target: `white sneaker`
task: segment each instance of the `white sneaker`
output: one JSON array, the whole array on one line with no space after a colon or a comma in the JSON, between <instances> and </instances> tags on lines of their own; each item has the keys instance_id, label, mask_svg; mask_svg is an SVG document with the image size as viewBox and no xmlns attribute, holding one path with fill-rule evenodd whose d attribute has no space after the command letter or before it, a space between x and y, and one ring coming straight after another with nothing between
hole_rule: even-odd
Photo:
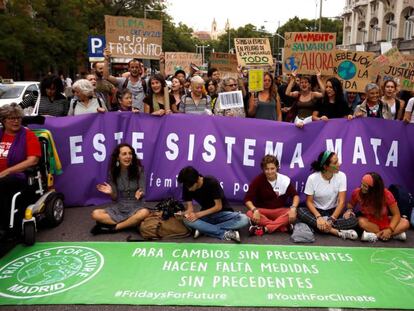
<instances>
[{"instance_id":1,"label":"white sneaker","mask_svg":"<svg viewBox=\"0 0 414 311\"><path fill-rule=\"evenodd\" d=\"M363 233L361 237L361 241L371 242L375 242L379 239L378 238L376 234L371 232L363 231Z\"/></svg>"},{"instance_id":2,"label":"white sneaker","mask_svg":"<svg viewBox=\"0 0 414 311\"><path fill-rule=\"evenodd\" d=\"M345 240L346 239L356 240L358 237L358 235L356 231L351 229L352 230L339 230L338 233L339 237L340 237Z\"/></svg>"},{"instance_id":3,"label":"white sneaker","mask_svg":"<svg viewBox=\"0 0 414 311\"><path fill-rule=\"evenodd\" d=\"M224 235L223 239L228 241L232 240L238 243L240 243L241 242L240 237L240 235L238 231L234 231L230 230L224 233Z\"/></svg>"},{"instance_id":4,"label":"white sneaker","mask_svg":"<svg viewBox=\"0 0 414 311\"><path fill-rule=\"evenodd\" d=\"M406 232L402 232L402 233L392 236L392 238L397 240L404 241L407 239Z\"/></svg>"},{"instance_id":5,"label":"white sneaker","mask_svg":"<svg viewBox=\"0 0 414 311\"><path fill-rule=\"evenodd\" d=\"M196 239L202 234L200 232L197 228L194 232L193 238Z\"/></svg>"}]
</instances>

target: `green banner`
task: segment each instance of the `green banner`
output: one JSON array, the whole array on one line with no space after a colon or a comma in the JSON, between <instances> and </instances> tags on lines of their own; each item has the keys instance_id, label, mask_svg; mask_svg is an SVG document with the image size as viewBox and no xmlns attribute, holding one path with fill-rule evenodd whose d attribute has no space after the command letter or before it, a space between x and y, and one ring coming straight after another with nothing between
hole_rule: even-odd
<instances>
[{"instance_id":1,"label":"green banner","mask_svg":"<svg viewBox=\"0 0 414 311\"><path fill-rule=\"evenodd\" d=\"M195 305L224 306L255 306L378 308L414 309L414 250L410 249L298 246L173 243L149 242L136 243L86 242L67 243L39 243L31 247L18 246L0 261L0 305L65 304Z\"/></svg>"}]
</instances>

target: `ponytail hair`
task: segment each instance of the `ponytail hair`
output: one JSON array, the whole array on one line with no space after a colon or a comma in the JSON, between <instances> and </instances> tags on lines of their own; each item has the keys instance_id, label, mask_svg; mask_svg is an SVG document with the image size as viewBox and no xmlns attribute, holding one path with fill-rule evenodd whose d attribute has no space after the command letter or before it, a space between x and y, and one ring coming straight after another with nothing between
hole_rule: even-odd
<instances>
[{"instance_id":1,"label":"ponytail hair","mask_svg":"<svg viewBox=\"0 0 414 311\"><path fill-rule=\"evenodd\" d=\"M335 153L331 151L326 150L326 151L321 152L318 157L318 159L311 163L311 170L315 172L321 172L325 170L324 167L330 163L331 159Z\"/></svg>"}]
</instances>

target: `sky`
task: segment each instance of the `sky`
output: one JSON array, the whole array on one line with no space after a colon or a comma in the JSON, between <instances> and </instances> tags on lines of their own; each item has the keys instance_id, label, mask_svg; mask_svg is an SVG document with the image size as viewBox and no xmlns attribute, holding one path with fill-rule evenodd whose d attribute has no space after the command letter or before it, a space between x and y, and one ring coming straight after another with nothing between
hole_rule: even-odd
<instances>
[{"instance_id":1,"label":"sky","mask_svg":"<svg viewBox=\"0 0 414 311\"><path fill-rule=\"evenodd\" d=\"M319 18L319 7L320 1L322 1L322 16L327 17L341 16L345 5L345 0L245 0L166 0L168 14L173 17L175 23L182 22L196 31L210 31L213 18L217 20L218 30L223 29L227 18L229 19L231 28L237 28L245 25L249 23L254 25L258 28L264 26L267 31L272 32L276 30L279 20L281 26L291 18L295 16L302 18L314 19L315 17Z\"/></svg>"}]
</instances>

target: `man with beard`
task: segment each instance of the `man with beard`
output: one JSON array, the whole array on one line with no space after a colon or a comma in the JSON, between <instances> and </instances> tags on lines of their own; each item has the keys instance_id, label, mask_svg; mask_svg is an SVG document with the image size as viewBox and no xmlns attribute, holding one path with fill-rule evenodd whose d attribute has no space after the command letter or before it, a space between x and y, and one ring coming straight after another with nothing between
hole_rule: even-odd
<instances>
[{"instance_id":1,"label":"man with beard","mask_svg":"<svg viewBox=\"0 0 414 311\"><path fill-rule=\"evenodd\" d=\"M104 53L105 61L104 59L103 77L107 80L113 84L121 91L126 88L130 90L133 96L133 102L132 106L142 112L144 111L144 107L143 100L145 96L146 90L146 85L145 81L142 77L142 65L140 61L135 58L128 62L128 68L129 76L125 77L115 77L109 74L109 61L111 54L109 50L105 48Z\"/></svg>"},{"instance_id":2,"label":"man with beard","mask_svg":"<svg viewBox=\"0 0 414 311\"><path fill-rule=\"evenodd\" d=\"M96 80L96 88L95 90L97 94L102 94L104 97L105 101L108 111L112 110L112 106L111 104L115 98L114 94L116 93L116 89L113 84L106 80L103 76L104 66L104 62L97 62L93 63L92 68L95 74Z\"/></svg>"}]
</instances>

